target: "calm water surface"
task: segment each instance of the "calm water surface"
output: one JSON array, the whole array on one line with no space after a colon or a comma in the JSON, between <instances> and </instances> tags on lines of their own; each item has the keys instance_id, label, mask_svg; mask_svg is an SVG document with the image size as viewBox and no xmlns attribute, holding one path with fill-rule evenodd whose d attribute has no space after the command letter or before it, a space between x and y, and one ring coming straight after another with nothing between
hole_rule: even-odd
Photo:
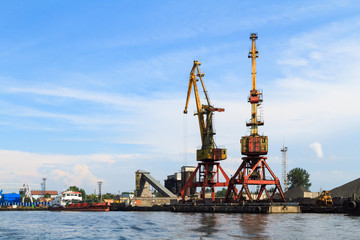
<instances>
[{"instance_id":1,"label":"calm water surface","mask_svg":"<svg viewBox=\"0 0 360 240\"><path fill-rule=\"evenodd\" d=\"M189 213L155 212L112 212L102 213L80 212L49 212L45 211L31 212L13 212L1 211L0 216L0 239L302 239L360 239L360 217L355 217L338 214L235 214Z\"/></svg>"}]
</instances>

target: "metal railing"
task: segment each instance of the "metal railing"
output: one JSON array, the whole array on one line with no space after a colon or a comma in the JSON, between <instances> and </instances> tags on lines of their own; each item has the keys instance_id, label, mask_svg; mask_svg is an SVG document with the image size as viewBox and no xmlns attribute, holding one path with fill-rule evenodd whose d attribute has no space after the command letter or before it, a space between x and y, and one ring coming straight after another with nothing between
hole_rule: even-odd
<instances>
[{"instance_id":1,"label":"metal railing","mask_svg":"<svg viewBox=\"0 0 360 240\"><path fill-rule=\"evenodd\" d=\"M0 205L1 207L6 206L14 206L12 205L21 206L25 206L23 207L30 206L28 207L35 206L50 206L50 202L32 202L34 203L28 202L23 202L25 203L19 202L3 202L5 203L0 203Z\"/></svg>"}]
</instances>

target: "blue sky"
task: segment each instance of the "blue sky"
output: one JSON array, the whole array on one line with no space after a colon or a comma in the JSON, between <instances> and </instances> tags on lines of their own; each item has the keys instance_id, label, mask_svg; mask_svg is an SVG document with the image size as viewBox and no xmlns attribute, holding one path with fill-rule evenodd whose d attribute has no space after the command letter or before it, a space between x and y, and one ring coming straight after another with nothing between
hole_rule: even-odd
<instances>
[{"instance_id":1,"label":"blue sky","mask_svg":"<svg viewBox=\"0 0 360 240\"><path fill-rule=\"evenodd\" d=\"M0 6L0 144L0 183L38 183L46 176L48 188L62 190L71 185L77 185L92 193L97 186L96 182L102 179L104 192L132 191L134 187L134 172L139 169L147 170L161 182L184 165L195 165L195 150L201 143L196 118L190 114L183 116L189 74L194 59L201 61L206 86L214 107L224 107L226 112L215 115L216 143L228 149L228 159L221 163L229 175L233 174L241 162L239 139L248 132L244 122L250 118L250 107L246 100L251 86L251 63L247 56L250 46L249 33L256 32L259 36L257 43L260 56L257 63L257 86L265 92L263 106L265 125L260 131L269 137L268 163L277 176L281 178L281 148L284 140L288 149L288 170L300 166L309 172L312 184L311 190L331 189L359 177L358 144L360 113L359 101L360 27L359 3L355 1L154 1L147 2L129 1L1 1ZM195 103L191 98L189 113L195 112Z\"/></svg>"}]
</instances>

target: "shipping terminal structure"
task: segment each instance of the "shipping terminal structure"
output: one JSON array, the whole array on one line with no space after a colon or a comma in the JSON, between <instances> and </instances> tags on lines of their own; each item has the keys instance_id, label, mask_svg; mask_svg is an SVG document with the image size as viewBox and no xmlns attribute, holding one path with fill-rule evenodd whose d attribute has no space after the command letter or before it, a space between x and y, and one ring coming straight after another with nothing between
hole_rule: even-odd
<instances>
[{"instance_id":1,"label":"shipping terminal structure","mask_svg":"<svg viewBox=\"0 0 360 240\"><path fill-rule=\"evenodd\" d=\"M141 170L135 171L135 181L136 189L133 196L114 198L112 203L90 203L82 202L69 204L65 206L56 205L56 201L52 201L49 208L45 205L34 209L39 210L68 211L161 211L184 212L235 213L298 213L302 212L331 213L342 213L346 210L349 214L360 215L360 201L357 195L360 184L360 178L339 188L333 189L331 194L335 194L339 198L348 197L348 199L342 202L335 198L331 199L330 192L325 192L320 198L306 189L300 191L294 188L286 192L284 196L279 180L272 171L267 163L268 137L259 134L258 127L265 124L258 112L263 100L262 92L256 88L256 59L259 55L255 43L258 35L253 32L250 36L252 46L248 56L251 60L252 65L251 78L251 88L248 100L251 106L251 118L245 125L251 129L249 135L243 136L240 141L242 161L239 167L233 176L229 177L219 163L227 159L227 150L223 147L217 147L214 140L215 131L213 125L213 117L215 112L224 112L225 108L216 108L210 102L203 78L205 74L200 72L200 62L195 60L191 69L184 113L187 113L192 89L195 96L196 110L195 115L198 121L202 146L196 152L197 166L183 166L180 172L168 176L163 187L148 171ZM7 201L10 205L3 206L0 210L29 210L21 205L17 208L9 203L15 195L3 195L0 188L0 207L2 202ZM226 192L224 197L215 197L215 187L223 187ZM201 105L198 83L205 96L206 103ZM250 192L250 186L258 186L256 194ZM20 189L24 192L30 192L29 187ZM156 190L158 194L153 194L151 187ZM200 188L200 196L196 192L196 188ZM283 147L282 152L286 154L287 148ZM210 194L205 195L206 190L210 189ZM71 192L70 194L80 194L80 192ZM36 206L41 203L31 204L31 206ZM272 185L273 190L266 189ZM317 204L312 202L317 199ZM66 197L67 192L62 195ZM98 182L100 187L102 182Z\"/></svg>"},{"instance_id":2,"label":"shipping terminal structure","mask_svg":"<svg viewBox=\"0 0 360 240\"><path fill-rule=\"evenodd\" d=\"M241 164L235 173L230 179L219 163L227 158L227 150L224 148L218 148L214 140L215 132L213 126L213 117L215 112L224 112L225 108L216 108L210 102L203 78L205 74L200 72L200 62L195 60L191 69L184 113L187 113L192 87L195 96L196 110L194 115L198 118L202 147L196 151L196 158L198 165L193 171L189 178L181 179L182 184L181 195L182 202L185 203L185 196L194 196L197 188L201 188L200 195L200 201L205 203L205 189L210 188L212 202L215 203L215 187L227 187L224 202L232 202L245 201L256 202L264 199L263 192L266 199L272 201L277 191L282 201L286 201L279 180L272 171L266 161L268 149L268 137L258 134L258 127L264 125L264 123L258 111L263 101L263 96L261 91L256 88L256 59L259 56L256 47L255 42L258 37L254 32L250 36L252 44L248 57L251 58L252 67L251 74L251 86L250 95L248 101L251 105L251 116L250 121L246 123L246 127L250 127L250 132L249 136L243 136L240 141L243 158ZM206 104L201 104L197 82L203 91ZM258 186L258 192L254 198L248 187L252 185ZM273 184L273 191L269 192L266 187ZM238 190L237 185L242 185Z\"/></svg>"},{"instance_id":3,"label":"shipping terminal structure","mask_svg":"<svg viewBox=\"0 0 360 240\"><path fill-rule=\"evenodd\" d=\"M169 205L170 211L179 212L217 212L228 213L232 212L245 213L297 213L301 211L298 202L286 202L279 180L272 171L266 161L268 149L268 137L258 133L258 127L265 124L257 112L263 100L262 93L256 87L256 58L258 58L258 52L255 45L257 34L252 33L250 37L252 44L248 57L252 59L251 84L250 95L248 101L251 106L251 119L245 125L250 128L250 134L241 138L240 142L241 146L242 162L233 176L230 179L219 163L227 158L227 150L223 148L218 148L214 140L213 116L215 112L224 112L225 108L216 108L210 102L203 79L204 75L199 68L201 63L195 60L191 69L184 113L187 113L192 88L195 96L196 110L195 114L199 123L201 141L202 145L196 152L197 167L192 167L191 173L185 174L190 166L183 167L181 173L169 176L165 183L171 192L181 195L181 199L173 198ZM136 176L137 188L136 193L143 193L143 189L147 189L145 181L157 189L156 184L149 180L149 173L137 171ZM225 197L215 198L215 187L222 187L226 189ZM201 86L207 103L201 104L197 82ZM258 186L258 193L254 194L250 192L249 186ZM211 197L206 198L205 189L210 189ZM201 188L199 196L195 194L197 188ZM163 192L164 196L170 197L170 194ZM273 190L266 189L272 185ZM139 203L144 199L136 199ZM279 196L275 198L277 192Z\"/></svg>"}]
</instances>

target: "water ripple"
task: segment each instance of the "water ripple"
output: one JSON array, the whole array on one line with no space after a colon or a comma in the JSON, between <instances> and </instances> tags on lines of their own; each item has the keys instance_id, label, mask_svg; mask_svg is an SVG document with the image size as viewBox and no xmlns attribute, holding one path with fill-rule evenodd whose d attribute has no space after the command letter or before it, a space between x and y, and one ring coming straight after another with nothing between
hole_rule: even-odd
<instances>
[{"instance_id":1,"label":"water ripple","mask_svg":"<svg viewBox=\"0 0 360 240\"><path fill-rule=\"evenodd\" d=\"M102 213L80 212L15 212L0 212L0 239L125 239L254 239L360 239L360 217L355 217L338 214L274 214L270 215L262 214L230 214L196 213L148 212L114 212Z\"/></svg>"}]
</instances>

